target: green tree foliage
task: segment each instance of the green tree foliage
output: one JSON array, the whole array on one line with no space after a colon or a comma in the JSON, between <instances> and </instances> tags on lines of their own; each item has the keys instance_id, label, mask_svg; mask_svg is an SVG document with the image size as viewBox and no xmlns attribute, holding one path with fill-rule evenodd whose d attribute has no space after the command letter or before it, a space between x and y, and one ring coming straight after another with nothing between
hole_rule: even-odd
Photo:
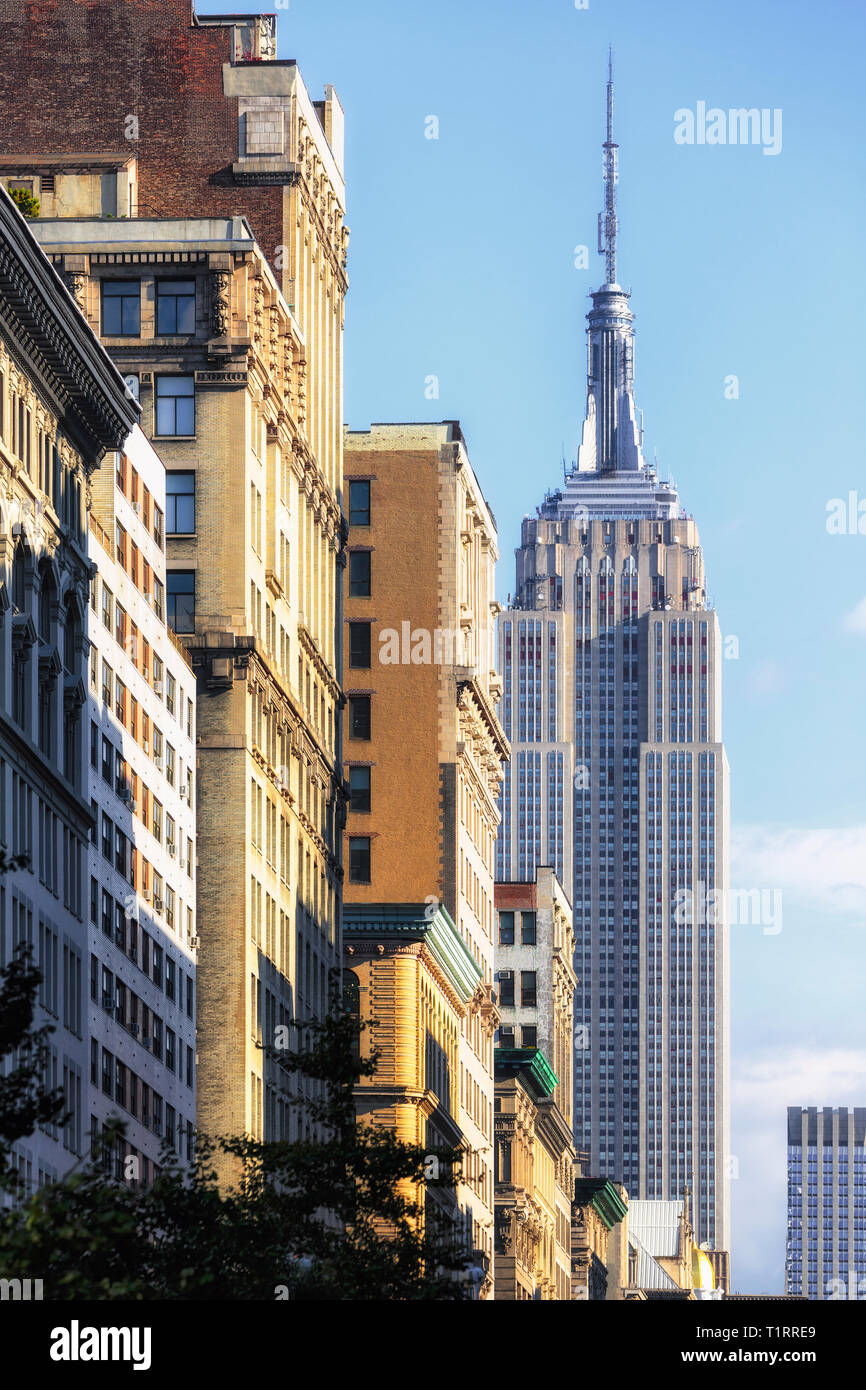
<instances>
[{"instance_id":1,"label":"green tree foliage","mask_svg":"<svg viewBox=\"0 0 866 1390\"><path fill-rule=\"evenodd\" d=\"M42 1084L49 1052L49 1039L53 1029L49 1024L35 1029L33 1022L35 1000L42 976L33 964L31 948L19 947L11 961L0 970L0 1188L13 1191L17 1184L17 1174L9 1162L12 1144L31 1134L37 1125L63 1122L64 1102L62 1089L50 1090ZM0 848L0 876L28 866L27 855L10 857Z\"/></svg>"},{"instance_id":2,"label":"green tree foliage","mask_svg":"<svg viewBox=\"0 0 866 1390\"><path fill-rule=\"evenodd\" d=\"M37 218L40 214L40 201L30 192L22 188L8 190L10 197L25 218Z\"/></svg>"}]
</instances>

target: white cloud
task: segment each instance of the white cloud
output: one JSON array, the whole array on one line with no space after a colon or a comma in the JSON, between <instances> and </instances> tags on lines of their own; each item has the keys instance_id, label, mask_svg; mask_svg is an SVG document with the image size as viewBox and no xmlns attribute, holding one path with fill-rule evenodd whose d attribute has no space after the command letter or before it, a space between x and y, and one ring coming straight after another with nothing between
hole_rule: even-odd
<instances>
[{"instance_id":1,"label":"white cloud","mask_svg":"<svg viewBox=\"0 0 866 1390\"><path fill-rule=\"evenodd\" d=\"M843 618L843 626L845 630L859 634L866 634L866 596Z\"/></svg>"},{"instance_id":2,"label":"white cloud","mask_svg":"<svg viewBox=\"0 0 866 1390\"><path fill-rule=\"evenodd\" d=\"M785 895L832 914L866 914L866 826L806 829L768 825L748 825L735 828L732 835L731 882L734 887L779 887Z\"/></svg>"},{"instance_id":3,"label":"white cloud","mask_svg":"<svg viewBox=\"0 0 866 1390\"><path fill-rule=\"evenodd\" d=\"M796 1049L769 1048L742 1059L734 1066L732 1078L733 1152L738 1161L739 1175L731 1184L733 1220L732 1261L733 1286L738 1292L783 1292L787 1210L787 1107L832 1106L851 1107L866 1104L866 1051L838 1049L822 1050L801 1047Z\"/></svg>"}]
</instances>

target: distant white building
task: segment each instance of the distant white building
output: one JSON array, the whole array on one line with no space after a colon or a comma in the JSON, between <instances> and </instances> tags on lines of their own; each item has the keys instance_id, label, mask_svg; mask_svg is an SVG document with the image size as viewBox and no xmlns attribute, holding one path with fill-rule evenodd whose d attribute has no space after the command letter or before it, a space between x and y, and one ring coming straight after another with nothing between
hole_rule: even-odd
<instances>
[{"instance_id":1,"label":"distant white building","mask_svg":"<svg viewBox=\"0 0 866 1390\"><path fill-rule=\"evenodd\" d=\"M97 570L91 584L89 622L88 795L95 822L88 855L89 902L88 1107L92 1128L99 1132L111 1115L126 1122L126 1139L113 1151L116 1175L132 1181L150 1182L165 1138L183 1158L189 1155L195 1112L195 681L188 659L165 621L165 467L137 425L124 446L94 477L88 553Z\"/></svg>"}]
</instances>

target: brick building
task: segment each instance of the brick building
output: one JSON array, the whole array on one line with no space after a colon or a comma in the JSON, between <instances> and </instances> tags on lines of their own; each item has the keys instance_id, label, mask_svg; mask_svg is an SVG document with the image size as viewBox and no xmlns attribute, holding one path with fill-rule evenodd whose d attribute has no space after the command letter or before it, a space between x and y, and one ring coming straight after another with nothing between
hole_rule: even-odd
<instances>
[{"instance_id":1,"label":"brick building","mask_svg":"<svg viewBox=\"0 0 866 1390\"><path fill-rule=\"evenodd\" d=\"M34 229L142 403L142 427L167 468L167 612L195 662L201 716L198 724L199 1122L207 1130L275 1137L287 1131L288 1116L258 1049L287 1018L320 1015L340 952L340 728L342 489L342 337L346 247L342 109L332 88L314 103L294 61L277 60L275 16L196 16L188 0L26 4L11 0L0 15L0 41L16 55L22 83L0 73L0 183L25 185L41 203Z\"/></svg>"},{"instance_id":2,"label":"brick building","mask_svg":"<svg viewBox=\"0 0 866 1390\"><path fill-rule=\"evenodd\" d=\"M349 495L349 557L345 598L347 660L343 679L349 707L344 751L351 794L347 826L349 872L345 888L347 943L364 940L369 950L373 926L378 921L383 952L394 948L385 924L396 908L415 909L430 930L436 924L442 943L456 934L455 961L468 952L477 969L470 998L450 997L459 1027L456 1050L447 1050L450 1107L467 1149L457 1198L465 1220L467 1242L491 1277L493 1244L493 1037L497 1016L493 992L493 855L498 817L496 801L508 748L494 710L500 687L493 667L494 573L497 555L495 523L471 466L459 423L379 425L346 435L346 478ZM400 1046L411 1047L410 1021L421 1007L382 988L384 972L368 971L361 981L360 1012L386 1028L397 1018ZM492 1292L492 1277L482 1285L482 1298Z\"/></svg>"}]
</instances>

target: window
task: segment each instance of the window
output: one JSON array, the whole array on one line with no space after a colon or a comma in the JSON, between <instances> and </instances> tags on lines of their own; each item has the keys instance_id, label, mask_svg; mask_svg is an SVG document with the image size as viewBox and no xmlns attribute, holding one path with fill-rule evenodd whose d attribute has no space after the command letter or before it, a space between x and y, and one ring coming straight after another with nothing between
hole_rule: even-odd
<instances>
[{"instance_id":1,"label":"window","mask_svg":"<svg viewBox=\"0 0 866 1390\"><path fill-rule=\"evenodd\" d=\"M193 632L195 627L195 571L172 571L167 572L167 617L169 624L176 633Z\"/></svg>"},{"instance_id":2,"label":"window","mask_svg":"<svg viewBox=\"0 0 866 1390\"><path fill-rule=\"evenodd\" d=\"M195 434L195 411L194 380L193 376L157 376L156 381L156 436L190 436Z\"/></svg>"},{"instance_id":3,"label":"window","mask_svg":"<svg viewBox=\"0 0 866 1390\"><path fill-rule=\"evenodd\" d=\"M349 712L350 738L365 740L371 739L371 697L367 695L349 697Z\"/></svg>"},{"instance_id":4,"label":"window","mask_svg":"<svg viewBox=\"0 0 866 1390\"><path fill-rule=\"evenodd\" d=\"M370 873L370 837L349 837L349 880L353 883L367 883L371 882Z\"/></svg>"},{"instance_id":5,"label":"window","mask_svg":"<svg viewBox=\"0 0 866 1390\"><path fill-rule=\"evenodd\" d=\"M499 944L511 946L514 945L514 913L511 911L504 911L499 913Z\"/></svg>"},{"instance_id":6,"label":"window","mask_svg":"<svg viewBox=\"0 0 866 1390\"><path fill-rule=\"evenodd\" d=\"M521 944L526 945L536 945L536 915L534 911L521 913Z\"/></svg>"},{"instance_id":7,"label":"window","mask_svg":"<svg viewBox=\"0 0 866 1390\"><path fill-rule=\"evenodd\" d=\"M525 1048L537 1048L537 1027L533 1025L524 1025L522 1028L522 1046Z\"/></svg>"},{"instance_id":8,"label":"window","mask_svg":"<svg viewBox=\"0 0 866 1390\"><path fill-rule=\"evenodd\" d=\"M351 597L368 597L371 593L371 551L351 551L349 555L349 592Z\"/></svg>"},{"instance_id":9,"label":"window","mask_svg":"<svg viewBox=\"0 0 866 1390\"><path fill-rule=\"evenodd\" d=\"M370 526L370 482L366 480L349 480L349 522L351 526Z\"/></svg>"},{"instance_id":10,"label":"window","mask_svg":"<svg viewBox=\"0 0 866 1390\"><path fill-rule=\"evenodd\" d=\"M354 812L369 812L371 808L371 775L369 767L353 766L349 770L349 780L351 804L350 809Z\"/></svg>"},{"instance_id":11,"label":"window","mask_svg":"<svg viewBox=\"0 0 866 1390\"><path fill-rule=\"evenodd\" d=\"M140 322L140 281L106 280L102 282L102 336L139 336L141 331Z\"/></svg>"},{"instance_id":12,"label":"window","mask_svg":"<svg viewBox=\"0 0 866 1390\"><path fill-rule=\"evenodd\" d=\"M521 971L521 1006L528 1007L534 1007L537 1001L536 984L536 971Z\"/></svg>"},{"instance_id":13,"label":"window","mask_svg":"<svg viewBox=\"0 0 866 1390\"><path fill-rule=\"evenodd\" d=\"M514 1005L514 981L513 972L509 971L507 972L501 972L499 983L499 1003L503 1006L510 1007Z\"/></svg>"},{"instance_id":14,"label":"window","mask_svg":"<svg viewBox=\"0 0 866 1390\"><path fill-rule=\"evenodd\" d=\"M171 471L166 474L166 529L169 534L193 534L195 530L195 473L191 471Z\"/></svg>"},{"instance_id":15,"label":"window","mask_svg":"<svg viewBox=\"0 0 866 1390\"><path fill-rule=\"evenodd\" d=\"M157 334L164 335L195 334L195 280L174 280L172 281L159 281L157 287Z\"/></svg>"},{"instance_id":16,"label":"window","mask_svg":"<svg viewBox=\"0 0 866 1390\"><path fill-rule=\"evenodd\" d=\"M371 624L367 622L349 622L349 666L358 669L369 669L371 664Z\"/></svg>"}]
</instances>

